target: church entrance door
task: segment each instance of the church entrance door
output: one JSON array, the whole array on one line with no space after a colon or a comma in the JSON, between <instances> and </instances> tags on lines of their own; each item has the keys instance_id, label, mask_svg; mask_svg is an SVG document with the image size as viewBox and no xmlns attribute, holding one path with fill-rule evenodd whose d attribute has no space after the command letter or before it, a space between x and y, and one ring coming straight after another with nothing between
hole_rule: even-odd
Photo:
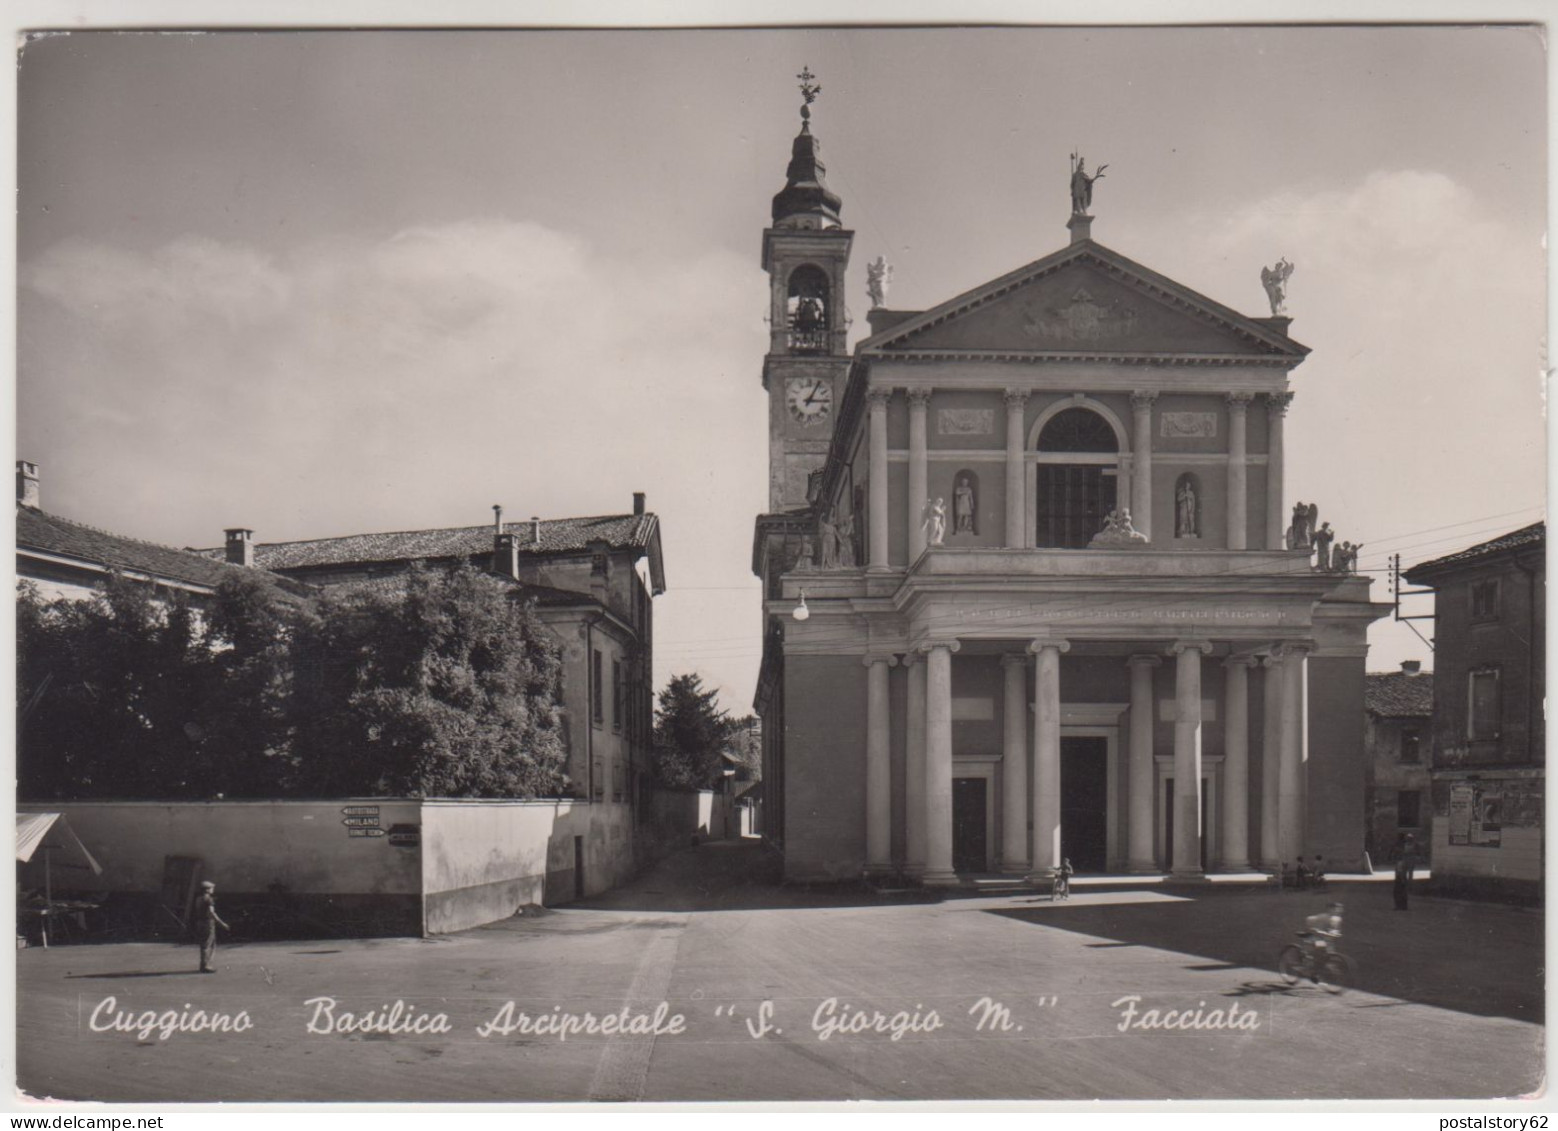
<instances>
[{"instance_id":1,"label":"church entrance door","mask_svg":"<svg viewBox=\"0 0 1558 1131\"><path fill-rule=\"evenodd\" d=\"M1107 866L1107 739L1101 736L1061 736L1061 851L1077 872L1104 872Z\"/></svg>"},{"instance_id":2,"label":"church entrance door","mask_svg":"<svg viewBox=\"0 0 1558 1131\"><path fill-rule=\"evenodd\" d=\"M953 778L953 869L961 873L980 873L988 870L987 819L987 798L986 779L981 777Z\"/></svg>"}]
</instances>

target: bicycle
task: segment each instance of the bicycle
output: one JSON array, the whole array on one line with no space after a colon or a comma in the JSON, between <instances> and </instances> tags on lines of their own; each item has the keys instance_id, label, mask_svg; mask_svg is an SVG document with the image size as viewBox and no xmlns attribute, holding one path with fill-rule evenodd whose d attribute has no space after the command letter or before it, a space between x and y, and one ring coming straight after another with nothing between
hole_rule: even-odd
<instances>
[{"instance_id":1,"label":"bicycle","mask_svg":"<svg viewBox=\"0 0 1558 1131\"><path fill-rule=\"evenodd\" d=\"M1294 985L1306 977L1330 993L1339 993L1355 982L1355 968L1352 959L1329 946L1322 947L1310 944L1288 944L1279 954L1277 967L1279 974L1288 985ZM1298 938L1305 940L1310 939L1310 932L1298 932Z\"/></svg>"}]
</instances>

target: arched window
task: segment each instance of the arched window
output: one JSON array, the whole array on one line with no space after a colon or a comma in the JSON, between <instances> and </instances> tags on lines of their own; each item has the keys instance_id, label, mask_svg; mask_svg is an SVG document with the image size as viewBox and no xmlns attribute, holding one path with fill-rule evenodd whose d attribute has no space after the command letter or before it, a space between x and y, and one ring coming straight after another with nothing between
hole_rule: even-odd
<instances>
[{"instance_id":1,"label":"arched window","mask_svg":"<svg viewBox=\"0 0 1558 1131\"><path fill-rule=\"evenodd\" d=\"M1110 422L1088 408L1064 409L1047 422L1040 433L1037 446L1041 455L1076 455L1078 459L1040 461L1037 470L1036 545L1042 548L1084 548L1103 529L1108 512L1116 506L1119 443Z\"/></svg>"},{"instance_id":2,"label":"arched window","mask_svg":"<svg viewBox=\"0 0 1558 1131\"><path fill-rule=\"evenodd\" d=\"M793 353L825 353L829 351L829 330L832 324L830 300L830 286L828 276L815 265L807 264L796 269L789 277L786 308L789 350Z\"/></svg>"}]
</instances>

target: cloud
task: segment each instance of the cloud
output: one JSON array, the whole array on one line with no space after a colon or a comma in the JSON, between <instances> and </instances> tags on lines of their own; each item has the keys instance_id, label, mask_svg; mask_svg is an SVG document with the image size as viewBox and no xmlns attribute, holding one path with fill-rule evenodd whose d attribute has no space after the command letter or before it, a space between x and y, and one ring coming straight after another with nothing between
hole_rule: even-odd
<instances>
[{"instance_id":1,"label":"cloud","mask_svg":"<svg viewBox=\"0 0 1558 1131\"><path fill-rule=\"evenodd\" d=\"M651 260L612 255L571 234L533 223L492 219L407 229L379 241L334 239L271 256L249 247L186 238L147 250L73 240L50 248L22 267L18 453L44 464L46 507L120 531L176 544L214 544L225 525L248 524L265 540L483 522L497 502L514 515L625 512L634 490L647 490L665 525L671 585L742 585L749 576L750 519L766 505L764 396L758 378L766 341L767 279L756 264L723 252ZM696 623L687 624L691 637L731 636L728 624Z\"/></svg>"}]
</instances>

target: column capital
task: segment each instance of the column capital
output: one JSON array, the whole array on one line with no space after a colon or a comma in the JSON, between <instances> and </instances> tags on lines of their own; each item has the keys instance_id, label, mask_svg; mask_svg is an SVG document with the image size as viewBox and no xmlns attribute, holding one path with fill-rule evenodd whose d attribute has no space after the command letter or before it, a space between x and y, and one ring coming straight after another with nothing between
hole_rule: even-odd
<instances>
[{"instance_id":1,"label":"column capital","mask_svg":"<svg viewBox=\"0 0 1558 1131\"><path fill-rule=\"evenodd\" d=\"M916 650L927 655L937 648L945 649L951 653L959 652L961 645L960 641L956 639L947 639L945 640L931 640L922 642L916 645Z\"/></svg>"},{"instance_id":2,"label":"column capital","mask_svg":"<svg viewBox=\"0 0 1558 1131\"><path fill-rule=\"evenodd\" d=\"M879 409L885 410L892 397L894 390L889 387L874 387L867 390L866 396L870 409L875 410Z\"/></svg>"},{"instance_id":3,"label":"column capital","mask_svg":"<svg viewBox=\"0 0 1558 1131\"><path fill-rule=\"evenodd\" d=\"M1034 655L1040 655L1044 650L1052 648L1062 654L1070 650L1070 641L1058 638L1039 637L1032 640L1027 646L1026 651Z\"/></svg>"},{"instance_id":4,"label":"column capital","mask_svg":"<svg viewBox=\"0 0 1558 1131\"><path fill-rule=\"evenodd\" d=\"M1028 664L1028 657L1026 654L1014 653L1003 653L1001 660L1003 668L1022 667L1026 668Z\"/></svg>"},{"instance_id":5,"label":"column capital","mask_svg":"<svg viewBox=\"0 0 1558 1131\"><path fill-rule=\"evenodd\" d=\"M906 396L910 409L923 411L927 406L934 390L926 387L909 387L905 389Z\"/></svg>"},{"instance_id":6,"label":"column capital","mask_svg":"<svg viewBox=\"0 0 1558 1131\"><path fill-rule=\"evenodd\" d=\"M1247 391L1231 391L1225 394L1225 399L1231 410L1240 412L1244 411L1253 400L1254 394Z\"/></svg>"},{"instance_id":7,"label":"column capital","mask_svg":"<svg viewBox=\"0 0 1558 1131\"><path fill-rule=\"evenodd\" d=\"M898 654L897 658L899 665L906 669L910 668L920 661L921 656L918 651L912 650L904 653Z\"/></svg>"},{"instance_id":8,"label":"column capital","mask_svg":"<svg viewBox=\"0 0 1558 1131\"><path fill-rule=\"evenodd\" d=\"M862 664L869 668L875 664L884 663L890 668L897 665L898 661L897 655L892 653L868 653L862 656Z\"/></svg>"},{"instance_id":9,"label":"column capital","mask_svg":"<svg viewBox=\"0 0 1558 1131\"><path fill-rule=\"evenodd\" d=\"M1158 393L1154 391L1133 391L1130 398L1133 409L1140 413L1150 410L1158 397Z\"/></svg>"},{"instance_id":10,"label":"column capital","mask_svg":"<svg viewBox=\"0 0 1558 1131\"><path fill-rule=\"evenodd\" d=\"M1252 668L1262 659L1258 655L1246 653L1231 655L1224 660L1223 666L1229 668L1237 667Z\"/></svg>"},{"instance_id":11,"label":"column capital","mask_svg":"<svg viewBox=\"0 0 1558 1131\"><path fill-rule=\"evenodd\" d=\"M1211 641L1192 639L1183 639L1175 641L1167 647L1165 654L1169 655L1178 656L1193 650L1201 654L1209 654L1212 649Z\"/></svg>"},{"instance_id":12,"label":"column capital","mask_svg":"<svg viewBox=\"0 0 1558 1131\"><path fill-rule=\"evenodd\" d=\"M1010 411L1018 410L1024 407L1030 395L1030 391L1026 389L1007 388L1003 391L1006 408Z\"/></svg>"},{"instance_id":13,"label":"column capital","mask_svg":"<svg viewBox=\"0 0 1558 1131\"><path fill-rule=\"evenodd\" d=\"M1161 666L1163 660L1158 655L1138 654L1129 657L1127 661L1128 668L1155 668Z\"/></svg>"},{"instance_id":14,"label":"column capital","mask_svg":"<svg viewBox=\"0 0 1558 1131\"><path fill-rule=\"evenodd\" d=\"M1285 416L1294 394L1290 392L1282 392L1278 393L1266 393L1267 412L1272 416L1277 417Z\"/></svg>"}]
</instances>

